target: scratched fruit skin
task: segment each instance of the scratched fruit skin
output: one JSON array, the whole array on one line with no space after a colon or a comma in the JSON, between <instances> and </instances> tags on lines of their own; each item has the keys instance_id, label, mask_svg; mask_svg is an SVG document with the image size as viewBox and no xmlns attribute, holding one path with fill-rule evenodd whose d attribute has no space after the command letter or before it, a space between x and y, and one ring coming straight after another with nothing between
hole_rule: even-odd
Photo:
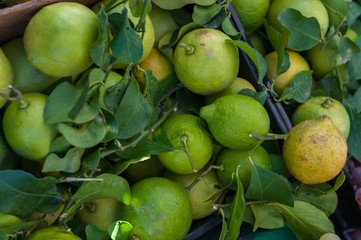
<instances>
[{"instance_id":1,"label":"scratched fruit skin","mask_svg":"<svg viewBox=\"0 0 361 240\"><path fill-rule=\"evenodd\" d=\"M210 95L221 91L228 87L236 78L239 70L239 60L238 49L231 43L226 40L231 40L229 36L218 30L214 29L201 28L192 31L186 34L179 42L175 50L174 57L174 65L175 71L179 79L187 89L195 93L203 95ZM194 52L189 52L186 48L182 47L184 44L194 48Z\"/></svg>"},{"instance_id":2,"label":"scratched fruit skin","mask_svg":"<svg viewBox=\"0 0 361 240\"><path fill-rule=\"evenodd\" d=\"M285 141L283 147L283 157L286 165L291 174L298 180L306 184L317 184L326 182L337 176L341 171L346 161L347 155L347 144L343 135L332 122L328 116L323 116L314 120L304 121L298 124L291 129L290 134Z\"/></svg>"},{"instance_id":3,"label":"scratched fruit skin","mask_svg":"<svg viewBox=\"0 0 361 240\"><path fill-rule=\"evenodd\" d=\"M131 188L132 197L130 205L122 204L121 215L121 219L130 223L133 227L133 238L145 240L181 240L185 237L189 230L192 222L192 210L190 201L183 185L161 177L154 177L152 178L148 178L133 185Z\"/></svg>"}]
</instances>

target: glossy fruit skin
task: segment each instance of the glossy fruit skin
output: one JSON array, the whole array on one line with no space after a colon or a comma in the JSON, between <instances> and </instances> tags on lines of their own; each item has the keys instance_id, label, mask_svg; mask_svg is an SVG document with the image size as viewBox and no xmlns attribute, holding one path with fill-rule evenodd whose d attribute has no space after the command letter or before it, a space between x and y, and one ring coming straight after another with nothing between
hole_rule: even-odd
<instances>
[{"instance_id":1,"label":"glossy fruit skin","mask_svg":"<svg viewBox=\"0 0 361 240\"><path fill-rule=\"evenodd\" d=\"M328 29L329 23L329 19L328 14L326 9L320 0L305 0L301 1L297 0L276 0L272 2L269 9L267 18L270 25L275 28L282 33L283 37L287 46L287 37L286 28L278 21L278 17L280 13L288 8L293 8L301 12L301 14L308 18L312 17L316 18L320 25L321 33L321 38L325 35Z\"/></svg>"},{"instance_id":2,"label":"glossy fruit skin","mask_svg":"<svg viewBox=\"0 0 361 240\"><path fill-rule=\"evenodd\" d=\"M332 233L327 233L323 234L319 240L341 240L341 238L339 238L336 234Z\"/></svg>"},{"instance_id":3,"label":"glossy fruit skin","mask_svg":"<svg viewBox=\"0 0 361 240\"><path fill-rule=\"evenodd\" d=\"M221 91L228 87L236 78L239 70L239 59L238 50L233 44L226 41L231 38L219 30L214 29L200 28L192 31L186 34L179 42L174 53L174 65L175 71L179 79L187 89L195 93L203 95L210 95ZM190 53L186 49L182 47L184 44L194 48L194 52Z\"/></svg>"},{"instance_id":4,"label":"glossy fruit skin","mask_svg":"<svg viewBox=\"0 0 361 240\"><path fill-rule=\"evenodd\" d=\"M6 214L0 210L0 228L2 228L13 225L19 224L24 222L25 221L16 216L8 214Z\"/></svg>"},{"instance_id":5,"label":"glossy fruit skin","mask_svg":"<svg viewBox=\"0 0 361 240\"><path fill-rule=\"evenodd\" d=\"M270 120L267 112L263 106L259 102L248 96L237 94L231 94L219 98L209 105L205 106L200 109L200 117L206 120L210 131L213 137L224 146L232 149L241 150L251 150L259 141L254 138L249 137L249 134L252 133L264 136L268 134L270 126Z\"/></svg>"},{"instance_id":6,"label":"glossy fruit skin","mask_svg":"<svg viewBox=\"0 0 361 240\"><path fill-rule=\"evenodd\" d=\"M228 185L232 180L232 176L236 171L238 165L240 165L239 172L239 177L244 188L246 190L250 184L252 172L252 167L251 163L248 159L249 151L243 151L228 149L224 149L219 155L217 161L217 165L223 165L224 170L218 170L217 175L223 185ZM270 170L271 168L271 160L266 150L262 147L258 146L250 156L254 164L265 169ZM236 191L236 185L232 184L229 188Z\"/></svg>"},{"instance_id":7,"label":"glossy fruit skin","mask_svg":"<svg viewBox=\"0 0 361 240\"><path fill-rule=\"evenodd\" d=\"M23 42L23 38L18 38L5 43L2 47L3 51L9 60L12 66L14 73L14 87L22 93L37 92L41 92L49 86L59 78L53 77L47 75L43 73L38 69L32 66L28 61L26 53L24 47Z\"/></svg>"},{"instance_id":8,"label":"glossy fruit skin","mask_svg":"<svg viewBox=\"0 0 361 240\"><path fill-rule=\"evenodd\" d=\"M27 239L28 240L80 240L82 239L61 227L48 227L50 228L45 228L37 231L31 234Z\"/></svg>"},{"instance_id":9,"label":"glossy fruit skin","mask_svg":"<svg viewBox=\"0 0 361 240\"><path fill-rule=\"evenodd\" d=\"M248 34L254 31L260 27L263 23L263 21L267 14L269 8L270 2L270 0L255 0L251 1L247 0L232 0L232 3L245 29Z\"/></svg>"},{"instance_id":10,"label":"glossy fruit skin","mask_svg":"<svg viewBox=\"0 0 361 240\"><path fill-rule=\"evenodd\" d=\"M79 3L61 2L44 7L33 16L25 29L24 38L24 45L30 64L34 66L49 76L60 77L72 76L80 73L88 68L93 62L90 56L90 49L97 37L98 29L98 18L95 13L85 6Z\"/></svg>"},{"instance_id":11,"label":"glossy fruit skin","mask_svg":"<svg viewBox=\"0 0 361 240\"><path fill-rule=\"evenodd\" d=\"M215 101L219 97L231 94L236 94L243 89L249 89L253 91L256 91L252 84L248 81L245 79L238 77L231 83L233 84L230 85L225 89L223 91L213 95L210 95L206 96L205 101L206 105L210 104Z\"/></svg>"},{"instance_id":12,"label":"glossy fruit skin","mask_svg":"<svg viewBox=\"0 0 361 240\"><path fill-rule=\"evenodd\" d=\"M339 101L335 99L326 97L315 97L309 99L304 103L299 106L294 113L292 117L292 123L295 125L303 121L307 120L316 119L324 115L326 115L330 117L334 125L342 132L343 136L347 139L349 134L350 128L350 119L347 111Z\"/></svg>"},{"instance_id":13,"label":"glossy fruit skin","mask_svg":"<svg viewBox=\"0 0 361 240\"><path fill-rule=\"evenodd\" d=\"M321 51L321 44L318 44L312 48L308 51L307 52L307 56L311 64L313 72L313 76L317 79L321 79L328 73L332 72L336 63L336 59L334 57L336 53L337 48L334 48L329 45L325 45L327 46Z\"/></svg>"},{"instance_id":14,"label":"glossy fruit skin","mask_svg":"<svg viewBox=\"0 0 361 240\"><path fill-rule=\"evenodd\" d=\"M193 220L201 219L210 215L215 211L212 208L212 206L217 200L210 201L206 201L210 198L217 193L220 189L215 188L211 190L207 187L206 183L211 184L215 184L221 186L216 174L216 170L211 170L202 177L199 182L194 185L187 193L191 203L192 207L192 212ZM166 171L163 176L168 179L177 182L181 183L185 188L189 187L194 181L199 176L203 173L205 169L203 169L197 173L186 175L181 175L173 173L169 171Z\"/></svg>"},{"instance_id":15,"label":"glossy fruit skin","mask_svg":"<svg viewBox=\"0 0 361 240\"><path fill-rule=\"evenodd\" d=\"M0 47L0 92L3 93L7 93L8 87L8 86L13 84L14 73L11 65L8 59L5 55L2 49ZM7 99L1 96L0 97L0 109L7 101ZM10 91L9 93L6 95L9 95Z\"/></svg>"},{"instance_id":16,"label":"glossy fruit skin","mask_svg":"<svg viewBox=\"0 0 361 240\"><path fill-rule=\"evenodd\" d=\"M163 128L171 144L176 149L170 152L166 152L158 155L160 162L169 170L178 174L190 174L194 173L187 155L184 150L184 148L181 139L184 135L187 139L187 146L196 169L200 170L211 158L213 151L213 146L210 138L201 128L199 124L199 117L189 114L180 114L172 117L163 124Z\"/></svg>"},{"instance_id":17,"label":"glossy fruit skin","mask_svg":"<svg viewBox=\"0 0 361 240\"><path fill-rule=\"evenodd\" d=\"M306 184L315 184L327 182L338 175L346 162L347 154L347 146L345 138L342 134L332 122L328 116L322 116L321 118L314 120L310 120L304 121L293 127L283 146L283 157L286 165L291 174L298 180Z\"/></svg>"},{"instance_id":18,"label":"glossy fruit skin","mask_svg":"<svg viewBox=\"0 0 361 240\"><path fill-rule=\"evenodd\" d=\"M301 55L296 52L288 50L285 51L289 54L289 56L290 66L288 70L278 76L277 76L275 85L274 86L274 90L275 90L277 94L282 95L283 92L285 88L289 87L293 79L299 72L307 70L310 70L309 66L307 62ZM276 51L274 51L265 56L265 58L267 65L267 74L268 78L272 81L277 72L277 64L278 56Z\"/></svg>"},{"instance_id":19,"label":"glossy fruit skin","mask_svg":"<svg viewBox=\"0 0 361 240\"><path fill-rule=\"evenodd\" d=\"M189 230L192 222L192 212L191 205L184 187L180 184L161 177L155 177L142 180L131 187L132 198L129 206L122 204L121 219L130 223L134 227L133 231L134 237L138 237L139 239L156 240L181 240L185 237Z\"/></svg>"},{"instance_id":20,"label":"glossy fruit skin","mask_svg":"<svg viewBox=\"0 0 361 240\"><path fill-rule=\"evenodd\" d=\"M21 105L19 100L11 102L5 111L3 119L3 127L4 135L9 145L17 155L30 160L41 160L46 157L50 150L50 145L56 135L57 131L55 125L50 125L44 122L43 115L45 105L47 98L46 94L36 93L28 93L23 95L23 99L28 105L24 109L20 109Z\"/></svg>"},{"instance_id":21,"label":"glossy fruit skin","mask_svg":"<svg viewBox=\"0 0 361 240\"><path fill-rule=\"evenodd\" d=\"M104 199L98 199L84 204L83 208L79 211L76 216L82 221L87 224L94 224L100 229L107 232L110 225L114 222L121 219L120 216L121 202L115 199L109 198Z\"/></svg>"},{"instance_id":22,"label":"glossy fruit skin","mask_svg":"<svg viewBox=\"0 0 361 240\"><path fill-rule=\"evenodd\" d=\"M144 161L129 165L124 171L121 175L124 175L126 179L133 183L135 183L144 179L152 177L157 177L162 175L165 169L165 168L160 161L156 155L152 155L149 159Z\"/></svg>"}]
</instances>

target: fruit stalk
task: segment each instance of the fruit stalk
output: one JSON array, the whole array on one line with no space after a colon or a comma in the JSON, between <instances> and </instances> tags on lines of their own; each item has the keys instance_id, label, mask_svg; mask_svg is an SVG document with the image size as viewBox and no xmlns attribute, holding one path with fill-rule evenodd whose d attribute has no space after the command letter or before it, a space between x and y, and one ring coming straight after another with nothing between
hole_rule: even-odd
<instances>
[{"instance_id":1,"label":"fruit stalk","mask_svg":"<svg viewBox=\"0 0 361 240\"><path fill-rule=\"evenodd\" d=\"M194 49L195 51L194 47L183 43L180 43L179 46L180 48L184 48L186 50L186 54L190 55L194 53Z\"/></svg>"},{"instance_id":2,"label":"fruit stalk","mask_svg":"<svg viewBox=\"0 0 361 240\"><path fill-rule=\"evenodd\" d=\"M276 134L270 133L265 136L262 136L254 133L250 133L249 136L250 137L256 138L258 141L273 140L286 139L289 135L289 133L285 134Z\"/></svg>"}]
</instances>

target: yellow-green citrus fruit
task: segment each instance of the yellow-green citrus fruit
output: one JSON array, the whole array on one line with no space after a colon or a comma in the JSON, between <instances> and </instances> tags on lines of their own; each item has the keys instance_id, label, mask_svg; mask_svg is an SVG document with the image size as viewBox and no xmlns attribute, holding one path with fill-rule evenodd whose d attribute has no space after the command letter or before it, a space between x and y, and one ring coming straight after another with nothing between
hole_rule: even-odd
<instances>
[{"instance_id":1,"label":"yellow-green citrus fruit","mask_svg":"<svg viewBox=\"0 0 361 240\"><path fill-rule=\"evenodd\" d=\"M101 4L96 4L92 9L92 10L97 13L100 9L102 3L103 4L106 10L111 8L113 9L108 12L109 15L113 13L117 13L121 14L123 9L126 8L128 11L128 17L131 22L135 25L137 25L139 18L132 15L129 7L129 1L125 2L127 3L119 4L124 1L123 0L119 0L115 1L111 0L105 0L101 2L99 3ZM143 46L143 53L139 61L137 62L141 62L148 56L152 49L154 44L154 28L151 20L148 14L146 14L145 22L144 35L142 40ZM118 61L117 61L113 64L113 68L123 68L127 65ZM140 31L139 35L143 34ZM112 8L116 5L118 5L114 8Z\"/></svg>"},{"instance_id":2,"label":"yellow-green citrus fruit","mask_svg":"<svg viewBox=\"0 0 361 240\"><path fill-rule=\"evenodd\" d=\"M99 90L99 106L103 108L106 108L106 106L104 102L104 96L106 89L107 89L115 85L121 81L123 77L119 74L113 71L110 71L105 83L105 86L100 87ZM99 71L101 71L100 68Z\"/></svg>"},{"instance_id":3,"label":"yellow-green citrus fruit","mask_svg":"<svg viewBox=\"0 0 361 240\"><path fill-rule=\"evenodd\" d=\"M239 59L238 50L232 43L225 41L231 38L217 29L200 28L192 31L186 34L178 43L174 54L174 63L175 71L179 79L187 89L195 93L203 95L209 95L214 94L223 90L229 86L234 81L237 76L239 68Z\"/></svg>"},{"instance_id":4,"label":"yellow-green citrus fruit","mask_svg":"<svg viewBox=\"0 0 361 240\"><path fill-rule=\"evenodd\" d=\"M342 239L335 234L333 233L326 233L324 234L323 234L319 240L340 240Z\"/></svg>"},{"instance_id":5,"label":"yellow-green citrus fruit","mask_svg":"<svg viewBox=\"0 0 361 240\"><path fill-rule=\"evenodd\" d=\"M147 178L160 176L164 173L165 168L160 161L156 155L151 155L150 159L132 164L127 167L126 170L122 173L125 177L125 178L133 183L135 183L142 180Z\"/></svg>"},{"instance_id":6,"label":"yellow-green citrus fruit","mask_svg":"<svg viewBox=\"0 0 361 240\"><path fill-rule=\"evenodd\" d=\"M306 60L298 53L293 51L287 50L289 56L290 66L288 70L281 74L275 79L276 83L275 82L274 89L278 95L282 95L285 88L289 87L291 82L296 75L301 71L310 70L309 66ZM278 56L276 51L274 51L265 56L265 60L267 64L267 74L268 78L272 81L272 79L276 76L277 70L277 64Z\"/></svg>"},{"instance_id":7,"label":"yellow-green citrus fruit","mask_svg":"<svg viewBox=\"0 0 361 240\"><path fill-rule=\"evenodd\" d=\"M45 104L47 99L46 95L39 93L28 93L23 95L23 100L26 104L26 105L18 99L18 100L11 102L5 111L3 119L3 127L4 135L9 145L17 155L30 160L41 160L45 158L49 152L51 143L55 137L57 131L55 125L50 125L44 122L43 115Z\"/></svg>"},{"instance_id":8,"label":"yellow-green citrus fruit","mask_svg":"<svg viewBox=\"0 0 361 240\"><path fill-rule=\"evenodd\" d=\"M210 198L217 193L220 189L213 187L216 185L220 186L221 184L217 178L215 170L212 170L207 173L187 192L192 206L192 210L193 220L201 219L210 215L214 212L212 206L218 199L214 199L213 201L206 201ZM195 181L197 177L203 173L205 169L203 169L197 173L186 175L181 175L173 173L169 171L166 171L163 176L168 179L177 182L181 183L184 187L188 187Z\"/></svg>"},{"instance_id":9,"label":"yellow-green citrus fruit","mask_svg":"<svg viewBox=\"0 0 361 240\"><path fill-rule=\"evenodd\" d=\"M6 94L8 95L11 93L9 92L8 91L8 86L13 84L13 81L14 75L12 67L9 61L5 55L2 49L0 47L0 93ZM0 97L0 108L6 103L7 99L1 96Z\"/></svg>"},{"instance_id":10,"label":"yellow-green citrus fruit","mask_svg":"<svg viewBox=\"0 0 361 240\"><path fill-rule=\"evenodd\" d=\"M219 97L231 94L236 94L242 90L243 89L249 89L253 91L256 91L252 84L248 81L245 79L238 77L233 81L234 82L221 92L211 95L206 96L205 101L206 105L210 104L215 101Z\"/></svg>"},{"instance_id":11,"label":"yellow-green citrus fruit","mask_svg":"<svg viewBox=\"0 0 361 240\"><path fill-rule=\"evenodd\" d=\"M72 233L72 232L66 230L62 227L51 227L47 228L41 229L31 234L27 239L28 240L81 240L81 238L80 238Z\"/></svg>"},{"instance_id":12,"label":"yellow-green citrus fruit","mask_svg":"<svg viewBox=\"0 0 361 240\"><path fill-rule=\"evenodd\" d=\"M100 229L107 232L110 225L117 220L121 220L120 216L121 202L115 199L109 198L104 199L99 199L91 201L92 202L85 203L82 209L78 211L76 217L82 221L87 224L94 224Z\"/></svg>"},{"instance_id":13,"label":"yellow-green citrus fruit","mask_svg":"<svg viewBox=\"0 0 361 240\"><path fill-rule=\"evenodd\" d=\"M270 25L272 26L282 33L287 46L287 31L285 27L279 22L278 18L279 14L288 8L292 8L297 10L304 16L308 18L312 17L316 18L320 26L321 34L321 38L325 35L328 29L329 23L329 19L328 14L326 9L320 0L275 0L270 6L267 18Z\"/></svg>"},{"instance_id":14,"label":"yellow-green citrus fruit","mask_svg":"<svg viewBox=\"0 0 361 240\"><path fill-rule=\"evenodd\" d=\"M162 153L158 155L160 162L169 170L178 174L189 174L194 173L189 158L186 153L182 140L183 139L186 143L189 153L194 164L195 169L199 170L204 167L211 157L213 152L213 147L210 136L202 130L199 123L200 119L196 116L188 114L181 114L179 115L175 115L164 122L162 128L170 142L175 149L173 151Z\"/></svg>"},{"instance_id":15,"label":"yellow-green citrus fruit","mask_svg":"<svg viewBox=\"0 0 361 240\"><path fill-rule=\"evenodd\" d=\"M347 155L347 144L343 135L332 122L328 116L323 116L315 120L310 120L304 121L298 124L291 129L290 134L285 141L283 147L283 157L286 165L291 174L299 181L306 184L317 184L326 182L337 176L341 171L346 161Z\"/></svg>"},{"instance_id":16,"label":"yellow-green citrus fruit","mask_svg":"<svg viewBox=\"0 0 361 240\"><path fill-rule=\"evenodd\" d=\"M8 226L19 224L23 222L25 221L16 216L10 214L6 214L0 210L0 228L4 228Z\"/></svg>"},{"instance_id":17,"label":"yellow-green citrus fruit","mask_svg":"<svg viewBox=\"0 0 361 240\"><path fill-rule=\"evenodd\" d=\"M37 92L41 92L49 86L59 78L53 77L47 75L43 73L38 69L32 66L28 61L26 53L24 47L23 42L23 38L18 38L8 42L2 46L3 51L10 62L12 66L14 73L14 87L22 93Z\"/></svg>"},{"instance_id":18,"label":"yellow-green citrus fruit","mask_svg":"<svg viewBox=\"0 0 361 240\"><path fill-rule=\"evenodd\" d=\"M180 184L161 177L154 177L145 179L133 185L131 188L132 197L130 205L122 204L121 215L121 219L130 223L133 227L133 235L136 239L157 240L181 240L185 237L189 230L192 222L192 210L190 201L184 187Z\"/></svg>"},{"instance_id":19,"label":"yellow-green citrus fruit","mask_svg":"<svg viewBox=\"0 0 361 240\"><path fill-rule=\"evenodd\" d=\"M335 55L337 48L334 48L329 45L327 45L321 50L321 46L323 46L319 43L308 51L307 52L307 56L310 62L313 72L313 76L317 79L321 79L328 73L332 72L335 67L336 63Z\"/></svg>"},{"instance_id":20,"label":"yellow-green citrus fruit","mask_svg":"<svg viewBox=\"0 0 361 240\"><path fill-rule=\"evenodd\" d=\"M98 18L94 12L82 4L70 2L60 2L44 7L33 16L25 29L24 38L24 45L30 64L34 66L46 74L55 77L62 77L76 75L87 69L93 62L90 56L90 49L97 37L98 29Z\"/></svg>"},{"instance_id":21,"label":"yellow-green citrus fruit","mask_svg":"<svg viewBox=\"0 0 361 240\"><path fill-rule=\"evenodd\" d=\"M251 42L253 47L264 56L268 53L267 52L264 42L264 40L255 32L253 32L253 33L249 35L249 39Z\"/></svg>"},{"instance_id":22,"label":"yellow-green citrus fruit","mask_svg":"<svg viewBox=\"0 0 361 240\"><path fill-rule=\"evenodd\" d=\"M148 56L139 65L140 68L144 70L151 70L155 78L160 82L170 75L170 74L174 73L174 68L172 63L163 55L161 51L155 48L153 48ZM141 70L137 69L135 73L136 78L138 81L140 86L144 89L145 85L145 79L144 74Z\"/></svg>"},{"instance_id":23,"label":"yellow-green citrus fruit","mask_svg":"<svg viewBox=\"0 0 361 240\"><path fill-rule=\"evenodd\" d=\"M219 98L209 105L205 106L200 109L200 115L207 123L212 136L222 145L232 149L241 150L250 150L257 144L258 140L249 136L250 133L264 136L268 134L270 126L270 120L267 112L263 106L256 100L248 96L237 94L231 94Z\"/></svg>"},{"instance_id":24,"label":"yellow-green citrus fruit","mask_svg":"<svg viewBox=\"0 0 361 240\"><path fill-rule=\"evenodd\" d=\"M247 33L250 33L259 28L263 23L263 21L267 14L270 3L270 0L255 0L251 1L247 0L232 0L232 3Z\"/></svg>"},{"instance_id":25,"label":"yellow-green citrus fruit","mask_svg":"<svg viewBox=\"0 0 361 240\"><path fill-rule=\"evenodd\" d=\"M295 125L303 121L314 119L316 119L324 115L326 115L330 117L334 125L342 132L343 136L347 139L349 134L350 128L350 119L346 109L343 106L338 100L327 97L321 96L319 97L311 98L299 106L294 113L292 117L292 123Z\"/></svg>"},{"instance_id":26,"label":"yellow-green citrus fruit","mask_svg":"<svg viewBox=\"0 0 361 240\"><path fill-rule=\"evenodd\" d=\"M217 161L217 165L223 165L223 170L218 170L217 173L218 177L223 185L228 185L232 180L232 176L236 171L238 165L240 165L239 172L239 177L244 188L247 189L249 185L251 180L252 170L252 166L250 160L256 165L265 169L270 170L271 168L271 161L269 156L266 150L260 146L258 146L251 155L249 160L248 157L250 151L243 151L228 149L224 149L219 155ZM233 183L230 187L231 190L236 190L235 178Z\"/></svg>"},{"instance_id":27,"label":"yellow-green citrus fruit","mask_svg":"<svg viewBox=\"0 0 361 240\"><path fill-rule=\"evenodd\" d=\"M344 36L345 37L347 37L352 41L356 43L356 42L359 37L358 35L353 29L349 28L348 28Z\"/></svg>"},{"instance_id":28,"label":"yellow-green citrus fruit","mask_svg":"<svg viewBox=\"0 0 361 240\"><path fill-rule=\"evenodd\" d=\"M168 32L175 30L179 27L177 23L174 20L169 11L163 9L154 4L153 4L150 12L149 15L153 24L154 28L154 32L155 38L154 45L157 46L161 38Z\"/></svg>"}]
</instances>

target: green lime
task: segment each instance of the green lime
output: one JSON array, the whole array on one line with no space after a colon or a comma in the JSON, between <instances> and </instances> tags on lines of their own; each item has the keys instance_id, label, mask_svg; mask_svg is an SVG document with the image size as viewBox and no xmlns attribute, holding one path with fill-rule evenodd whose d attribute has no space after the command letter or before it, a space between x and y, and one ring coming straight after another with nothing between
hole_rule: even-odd
<instances>
[{"instance_id":1,"label":"green lime","mask_svg":"<svg viewBox=\"0 0 361 240\"><path fill-rule=\"evenodd\" d=\"M217 200L217 198L212 201L206 201L210 198L217 193L220 189L215 187L221 185L217 178L215 170L211 170L202 177L199 182L198 182L187 192L192 206L192 210L193 220L201 219L208 216L214 212L212 206ZM164 172L164 177L173 181L181 183L186 188L190 186L196 179L198 177L203 173L205 169L203 169L197 173L185 175L181 175L168 171Z\"/></svg>"},{"instance_id":2,"label":"green lime","mask_svg":"<svg viewBox=\"0 0 361 240\"><path fill-rule=\"evenodd\" d=\"M258 140L249 136L250 133L264 136L268 134L270 126L270 120L267 112L263 106L256 100L248 96L237 94L232 94L230 95L222 96L209 105L205 106L200 109L200 115L207 123L212 136L222 145L232 149L241 150L250 150L255 146Z\"/></svg>"},{"instance_id":3,"label":"green lime","mask_svg":"<svg viewBox=\"0 0 361 240\"><path fill-rule=\"evenodd\" d=\"M239 60L238 49L231 43L226 40L231 40L229 36L222 32L216 29L201 28L192 31L186 34L178 43L174 53L174 65L177 76L186 88L195 93L203 95L210 95L221 91L228 87L236 78L239 70Z\"/></svg>"},{"instance_id":4,"label":"green lime","mask_svg":"<svg viewBox=\"0 0 361 240\"><path fill-rule=\"evenodd\" d=\"M308 51L307 52L307 56L310 62L313 72L313 76L317 79L321 79L328 73L332 72L335 67L334 67L336 64L336 60L335 56L337 48L338 47L334 48L330 46L330 44L326 45L321 51L322 44L319 43Z\"/></svg>"},{"instance_id":5,"label":"green lime","mask_svg":"<svg viewBox=\"0 0 361 240\"><path fill-rule=\"evenodd\" d=\"M37 231L31 234L27 239L28 240L81 240L81 238L80 238L72 233L72 232L66 230L62 227L50 227L48 228L44 228Z\"/></svg>"},{"instance_id":6,"label":"green lime","mask_svg":"<svg viewBox=\"0 0 361 240\"><path fill-rule=\"evenodd\" d=\"M43 73L38 69L32 66L28 61L23 42L23 38L18 38L5 43L2 47L5 54L9 60L12 66L14 73L14 87L22 93L35 92L41 92L49 86L59 78L53 77L47 75Z\"/></svg>"},{"instance_id":7,"label":"green lime","mask_svg":"<svg viewBox=\"0 0 361 240\"><path fill-rule=\"evenodd\" d=\"M350 128L350 119L346 109L343 106L338 100L332 98L320 96L320 97L311 98L297 108L292 117L292 123L295 125L303 121L314 119L316 119L324 115L326 115L330 117L333 123L342 133L347 140L349 134Z\"/></svg>"},{"instance_id":8,"label":"green lime","mask_svg":"<svg viewBox=\"0 0 361 240\"><path fill-rule=\"evenodd\" d=\"M192 210L190 201L184 187L180 184L161 177L153 177L141 181L132 186L131 189L132 197L130 205L122 204L121 215L121 219L128 222L134 227L133 231L134 237L138 239L155 240L181 240L185 237L189 230L192 222Z\"/></svg>"},{"instance_id":9,"label":"green lime","mask_svg":"<svg viewBox=\"0 0 361 240\"><path fill-rule=\"evenodd\" d=\"M5 94L6 94L8 97L10 93L8 90L8 86L13 84L13 81L14 75L12 67L8 59L5 55L2 49L0 47L0 93ZM7 102L7 98L5 98L2 96L0 96L0 108Z\"/></svg>"},{"instance_id":10,"label":"green lime","mask_svg":"<svg viewBox=\"0 0 361 240\"><path fill-rule=\"evenodd\" d=\"M57 131L55 125L50 125L44 122L43 115L45 104L47 99L46 95L39 93L28 93L23 95L23 101L18 100L11 102L5 111L3 118L3 127L4 135L9 145L14 151L14 152L20 156L30 160L41 160L45 158L49 152L51 143L55 137Z\"/></svg>"},{"instance_id":11,"label":"green lime","mask_svg":"<svg viewBox=\"0 0 361 240\"><path fill-rule=\"evenodd\" d=\"M182 174L189 174L194 173L189 157L186 152L185 144L195 168L199 170L204 167L211 157L213 152L213 147L210 136L201 129L199 121L201 120L196 116L188 114L179 114L181 115L176 115L170 118L163 124L162 128L165 132L167 137L175 150L157 155L160 161L166 168L175 173Z\"/></svg>"},{"instance_id":12,"label":"green lime","mask_svg":"<svg viewBox=\"0 0 361 240\"><path fill-rule=\"evenodd\" d=\"M2 228L13 225L19 224L23 222L25 221L16 216L10 214L6 214L0 210L0 228Z\"/></svg>"},{"instance_id":13,"label":"green lime","mask_svg":"<svg viewBox=\"0 0 361 240\"><path fill-rule=\"evenodd\" d=\"M238 173L239 173L239 177L244 188L247 189L250 183L252 174L252 166L251 161L258 166L268 170L272 169L271 168L271 160L266 150L263 147L259 146L253 151L249 160L248 156L251 151L243 151L228 149L224 149L219 155L217 159L217 165L223 165L223 170L218 170L217 173L218 176L223 185L228 185L232 180L232 176L236 171L238 164L240 167ZM236 185L232 184L229 188L236 191ZM235 181L232 182L235 183Z\"/></svg>"}]
</instances>

